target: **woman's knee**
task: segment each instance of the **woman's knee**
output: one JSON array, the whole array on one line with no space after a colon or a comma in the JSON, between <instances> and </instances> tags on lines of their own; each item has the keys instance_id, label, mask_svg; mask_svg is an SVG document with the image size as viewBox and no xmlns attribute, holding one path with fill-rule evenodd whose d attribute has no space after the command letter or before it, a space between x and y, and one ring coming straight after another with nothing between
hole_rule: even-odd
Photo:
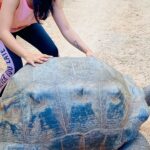
<instances>
[{"instance_id":1,"label":"woman's knee","mask_svg":"<svg viewBox=\"0 0 150 150\"><path fill-rule=\"evenodd\" d=\"M59 52L57 47L55 46L54 45L52 49L51 47L50 54L51 55L54 57L59 57Z\"/></svg>"}]
</instances>

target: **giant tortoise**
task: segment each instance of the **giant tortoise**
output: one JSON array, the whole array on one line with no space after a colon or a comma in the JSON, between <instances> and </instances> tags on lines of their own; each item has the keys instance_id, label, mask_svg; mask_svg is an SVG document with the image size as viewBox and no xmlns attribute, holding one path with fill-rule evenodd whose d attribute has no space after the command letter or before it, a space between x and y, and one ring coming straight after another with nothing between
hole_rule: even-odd
<instances>
[{"instance_id":1,"label":"giant tortoise","mask_svg":"<svg viewBox=\"0 0 150 150\"><path fill-rule=\"evenodd\" d=\"M98 59L93 57L84 57L80 58L70 57L62 57L58 58L51 58L43 64L39 64L35 67L30 65L26 65L13 76L7 85L2 96L2 100L0 102L0 150L116 150L118 149L127 150L132 147L137 146L140 140L135 140L139 135L139 128L144 121L146 121L149 115L148 107L145 101L145 96L142 88L137 87L133 81L133 80L126 76L124 76L110 66ZM144 141L144 150L150 150L149 144Z\"/></svg>"}]
</instances>

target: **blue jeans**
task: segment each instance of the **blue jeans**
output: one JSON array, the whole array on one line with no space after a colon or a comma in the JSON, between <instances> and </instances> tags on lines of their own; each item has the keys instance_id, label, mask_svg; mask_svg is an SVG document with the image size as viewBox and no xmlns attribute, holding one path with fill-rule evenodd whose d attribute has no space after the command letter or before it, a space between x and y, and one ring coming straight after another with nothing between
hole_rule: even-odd
<instances>
[{"instance_id":1,"label":"blue jeans","mask_svg":"<svg viewBox=\"0 0 150 150\"><path fill-rule=\"evenodd\" d=\"M11 34L16 38L17 35L24 39L24 40L28 42L38 49L40 51L45 54L54 56L55 57L59 57L59 54L58 49L55 44L47 33L44 29L41 24L37 23L35 23L21 30ZM7 68L5 72L1 75L0 80L0 96L1 96L9 80L17 71L23 67L22 58L17 55L10 50L2 44L1 42L2 46L0 46L0 53L5 61L7 65Z\"/></svg>"}]
</instances>

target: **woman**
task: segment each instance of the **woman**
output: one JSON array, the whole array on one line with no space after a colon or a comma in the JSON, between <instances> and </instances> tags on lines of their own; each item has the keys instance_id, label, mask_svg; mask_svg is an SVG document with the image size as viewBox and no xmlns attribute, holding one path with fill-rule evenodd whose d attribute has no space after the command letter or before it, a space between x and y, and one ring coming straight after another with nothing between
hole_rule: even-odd
<instances>
[{"instance_id":1,"label":"woman","mask_svg":"<svg viewBox=\"0 0 150 150\"><path fill-rule=\"evenodd\" d=\"M47 61L51 57L58 57L59 53L57 47L40 23L40 20L45 20L49 15L51 13L63 36L74 46L86 54L86 56L94 56L93 52L88 47L80 38L71 27L68 22L64 14L63 9L61 3L62 0L0 0L1 7L0 12L0 52L5 61L7 65L7 70L1 75L0 82L0 96L1 96L6 85L8 81L19 69L23 67L21 57L25 59L27 63L33 65L31 66L36 66L35 63L39 63L41 64ZM20 45L16 40L17 35L19 36L34 46L39 50L39 53L35 54L27 50Z\"/></svg>"}]
</instances>

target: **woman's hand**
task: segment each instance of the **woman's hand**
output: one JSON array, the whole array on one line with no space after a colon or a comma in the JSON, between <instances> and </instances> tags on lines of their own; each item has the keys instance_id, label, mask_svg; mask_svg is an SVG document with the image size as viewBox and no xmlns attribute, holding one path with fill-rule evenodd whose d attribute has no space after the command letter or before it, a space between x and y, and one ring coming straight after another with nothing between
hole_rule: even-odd
<instances>
[{"instance_id":1,"label":"woman's hand","mask_svg":"<svg viewBox=\"0 0 150 150\"><path fill-rule=\"evenodd\" d=\"M68 20L67 19L63 10L62 1L63 0L55 0L53 4L53 15L52 13L53 18L55 21L57 25L65 39L75 47L80 50L84 53L87 55L85 56L93 56L95 55L82 40L80 37L73 29L70 25Z\"/></svg>"},{"instance_id":2,"label":"woman's hand","mask_svg":"<svg viewBox=\"0 0 150 150\"><path fill-rule=\"evenodd\" d=\"M94 52L90 50L86 51L85 55L86 53L86 56L89 56L96 57Z\"/></svg>"},{"instance_id":3,"label":"woman's hand","mask_svg":"<svg viewBox=\"0 0 150 150\"><path fill-rule=\"evenodd\" d=\"M35 63L37 63L41 64L47 61L49 61L47 60L51 57L53 57L53 56L45 54L38 52L40 53L36 53L28 52L28 54L23 58L26 60L27 64L30 64L35 67L36 66Z\"/></svg>"}]
</instances>

